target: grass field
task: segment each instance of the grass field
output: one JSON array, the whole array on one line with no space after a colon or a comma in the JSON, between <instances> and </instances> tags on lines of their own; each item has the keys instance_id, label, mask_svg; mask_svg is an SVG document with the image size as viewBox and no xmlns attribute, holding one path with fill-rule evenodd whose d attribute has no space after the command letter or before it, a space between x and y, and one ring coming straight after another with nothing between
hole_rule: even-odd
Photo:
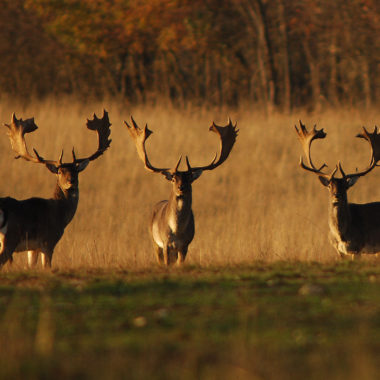
<instances>
[{"instance_id":1,"label":"grass field","mask_svg":"<svg viewBox=\"0 0 380 380\"><path fill-rule=\"evenodd\" d=\"M271 264L257 263L250 266L230 266L202 268L189 265L180 270L167 271L156 268L142 271L124 270L104 270L59 271L55 273L27 272L2 273L0 289L1 342L0 378L57 379L75 378L88 379L252 379L376 379L380 373L379 353L380 349L380 268L367 263L343 262L336 264L287 263L278 262Z\"/></svg>"},{"instance_id":2,"label":"grass field","mask_svg":"<svg viewBox=\"0 0 380 380\"><path fill-rule=\"evenodd\" d=\"M112 126L112 147L80 175L80 201L76 214L54 252L52 272L25 270L26 254L15 254L13 266L5 265L0 274L0 341L3 354L0 358L0 378L204 379L377 379L380 373L380 261L373 257L357 262L341 262L329 244L327 237L327 193L315 176L300 169L298 163L301 150L293 126L300 119L310 127L316 123L328 133L326 140L315 143L313 154L317 165L325 161L332 170L340 159L347 173L368 166L369 150L365 143L354 137L363 124L371 129L380 119L379 111L327 110L318 115L302 111L289 115L263 115L256 110L242 107L238 110L174 109L169 106L129 107L113 101L90 105L68 99L57 102L50 100L26 106L6 100L0 100L0 120L9 123L12 111L24 119L34 116L39 129L27 138L29 148L35 147L46 159L57 159L62 148L68 161L73 144L79 157L91 154L96 148L96 138L85 127L85 120L107 108ZM152 162L156 166L173 166L180 155L188 155L193 166L209 163L218 147L218 140L207 130L212 121L224 126L229 116L240 128L237 142L228 160L214 171L205 174L193 184L193 210L195 215L196 233L183 268L166 270L156 266L148 230L148 221L153 204L169 195L170 185L160 176L145 171L123 123L132 115L141 127L147 122L154 133L146 145ZM6 133L0 135L1 171L0 194L22 199L34 196L52 197L55 179L45 167L14 158ZM380 171L376 170L358 182L349 193L349 201L363 202L380 201Z\"/></svg>"},{"instance_id":3,"label":"grass field","mask_svg":"<svg viewBox=\"0 0 380 380\"><path fill-rule=\"evenodd\" d=\"M90 154L96 149L96 135L85 127L86 118L91 118L94 112L101 116L103 108L107 109L112 125L112 146L102 157L92 163L80 176L80 200L76 214L56 248L53 258L53 266L61 268L102 267L150 267L155 261L148 231L148 223L153 204L168 197L171 185L162 176L145 171L123 122L133 116L141 127L147 122L154 132L147 144L148 153L154 166L173 167L180 155L189 155L192 165L203 165L210 162L218 148L218 138L207 130L212 121L224 126L230 116L240 130L236 144L227 161L214 171L204 173L193 185L193 210L195 215L196 233L187 257L188 264L201 266L249 263L257 259L268 262L277 260L336 261L336 255L327 240L327 214L328 194L315 176L301 169L297 163L302 151L293 127L301 119L310 128L316 123L328 133L326 140L316 142L312 152L317 165L325 161L332 170L340 159L347 173L366 167L369 162L369 148L363 140L354 137L364 124L370 129L380 120L380 113L375 110L328 110L319 114L309 114L303 111L288 115L274 114L266 117L253 108L243 107L237 110L188 108L180 110L167 106L128 106L112 101L95 104L85 104L69 99L58 101L48 100L25 106L0 100L0 121L9 122L13 111L20 117L26 118L34 116L39 129L26 137L30 149L34 147L47 159L57 159L63 147L65 152L64 160L71 161L71 148L75 146L78 157ZM6 133L0 135L0 170L4 179L0 184L0 194L21 199L34 196L51 197L56 179L44 166L14 159ZM375 170L354 186L349 193L349 200L356 202L380 201L380 171ZM16 268L24 268L26 261L25 254L14 255Z\"/></svg>"}]
</instances>

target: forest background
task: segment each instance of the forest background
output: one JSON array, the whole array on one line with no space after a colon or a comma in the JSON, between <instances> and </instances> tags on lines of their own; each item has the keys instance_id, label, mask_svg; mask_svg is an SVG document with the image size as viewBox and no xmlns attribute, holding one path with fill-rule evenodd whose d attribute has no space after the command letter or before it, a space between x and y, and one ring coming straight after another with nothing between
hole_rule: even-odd
<instances>
[{"instance_id":1,"label":"forest background","mask_svg":"<svg viewBox=\"0 0 380 380\"><path fill-rule=\"evenodd\" d=\"M31 99L74 94L88 100L116 97L133 104L154 103L159 99L169 99L176 105L237 106L243 103L253 105L268 113L274 110L286 112L302 107L317 111L323 107L342 105L368 107L377 104L380 93L380 2L373 0L178 0L62 0L58 1L38 0L1 0L0 15L0 74L1 94L19 98L26 102Z\"/></svg>"}]
</instances>

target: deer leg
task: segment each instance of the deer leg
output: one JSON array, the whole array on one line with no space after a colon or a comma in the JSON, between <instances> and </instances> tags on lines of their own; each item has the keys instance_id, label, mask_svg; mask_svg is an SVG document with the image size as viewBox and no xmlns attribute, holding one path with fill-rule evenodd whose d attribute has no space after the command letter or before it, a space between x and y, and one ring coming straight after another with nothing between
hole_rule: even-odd
<instances>
[{"instance_id":1,"label":"deer leg","mask_svg":"<svg viewBox=\"0 0 380 380\"><path fill-rule=\"evenodd\" d=\"M4 252L5 248L5 237L4 235L0 233L0 255ZM13 257L11 253L9 257L8 256L8 261L9 265L12 265L13 261ZM0 266L1 268L1 264Z\"/></svg>"},{"instance_id":2,"label":"deer leg","mask_svg":"<svg viewBox=\"0 0 380 380\"><path fill-rule=\"evenodd\" d=\"M12 255L15 247L8 248L10 247L8 246L9 247L5 247L2 253L1 255L0 253L0 268L8 261L13 262L13 260Z\"/></svg>"},{"instance_id":3,"label":"deer leg","mask_svg":"<svg viewBox=\"0 0 380 380\"><path fill-rule=\"evenodd\" d=\"M47 252L45 253L41 253L41 259L42 265L44 269L51 268L52 254L51 252Z\"/></svg>"},{"instance_id":4,"label":"deer leg","mask_svg":"<svg viewBox=\"0 0 380 380\"><path fill-rule=\"evenodd\" d=\"M163 249L158 246L159 245L154 244L154 249L156 256L156 257L158 264L162 264L163 262Z\"/></svg>"},{"instance_id":5,"label":"deer leg","mask_svg":"<svg viewBox=\"0 0 380 380\"><path fill-rule=\"evenodd\" d=\"M344 260L347 258L347 255L343 253L338 251L338 255L339 254L341 259Z\"/></svg>"},{"instance_id":6,"label":"deer leg","mask_svg":"<svg viewBox=\"0 0 380 380\"><path fill-rule=\"evenodd\" d=\"M164 263L167 267L169 264L169 254L168 250L169 252L168 246L166 243L163 248L163 255Z\"/></svg>"},{"instance_id":7,"label":"deer leg","mask_svg":"<svg viewBox=\"0 0 380 380\"><path fill-rule=\"evenodd\" d=\"M5 247L5 237L4 235L0 233L0 254L4 251Z\"/></svg>"},{"instance_id":8,"label":"deer leg","mask_svg":"<svg viewBox=\"0 0 380 380\"><path fill-rule=\"evenodd\" d=\"M187 251L187 247L179 251L178 252L177 265L180 266L184 263L186 257Z\"/></svg>"},{"instance_id":9,"label":"deer leg","mask_svg":"<svg viewBox=\"0 0 380 380\"><path fill-rule=\"evenodd\" d=\"M27 252L28 258L28 265L30 268L36 266L38 258L38 251L36 250L30 250Z\"/></svg>"}]
</instances>

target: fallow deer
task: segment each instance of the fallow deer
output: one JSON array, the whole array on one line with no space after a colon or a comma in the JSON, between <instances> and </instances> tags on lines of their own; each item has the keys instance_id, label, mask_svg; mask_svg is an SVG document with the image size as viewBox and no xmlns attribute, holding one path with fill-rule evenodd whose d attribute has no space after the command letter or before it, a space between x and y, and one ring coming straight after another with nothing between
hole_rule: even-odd
<instances>
[{"instance_id":1,"label":"fallow deer","mask_svg":"<svg viewBox=\"0 0 380 380\"><path fill-rule=\"evenodd\" d=\"M217 133L221 141L221 145L218 159L217 160L218 153L209 165L200 167L191 167L188 157L186 157L187 171L182 171L178 170L181 160L179 159L174 169L164 168L156 168L150 162L147 155L145 147L145 142L152 132L145 124L145 129L140 129L131 116L132 125L125 123L136 146L139 157L143 162L145 167L148 171L161 174L168 180L172 182L172 189L168 200L164 200L158 203L154 207L150 225L150 230L157 259L160 264L164 263L166 266L175 262L180 266L185 260L189 245L193 239L195 231L194 222L194 218L192 210L192 183L206 170L213 170L224 162L229 155L236 140L238 130L230 120L228 125L224 127L217 126L214 122L209 130Z\"/></svg>"},{"instance_id":2,"label":"fallow deer","mask_svg":"<svg viewBox=\"0 0 380 380\"><path fill-rule=\"evenodd\" d=\"M371 152L371 160L369 166L362 171L351 174L345 174L340 161L329 175L321 171L328 165L324 164L318 168L313 165L310 151L312 142L316 139L323 139L327 136L323 129L317 130L315 125L312 131L308 131L300 120L300 129L295 127L305 155L307 160L307 164L303 163L302 156L300 160L300 166L304 169L316 174L323 186L327 187L329 191L329 227L330 231L329 236L331 243L342 258L346 257L357 258L362 254L375 254L380 252L380 202L376 202L364 204L348 203L347 196L348 189L354 185L360 177L365 175L374 169L377 163L380 159L380 136L377 132L377 127L375 127L374 132L370 134L363 126L363 132L355 136L365 139L370 144ZM339 171L341 174L341 178L336 178L335 175Z\"/></svg>"},{"instance_id":3,"label":"fallow deer","mask_svg":"<svg viewBox=\"0 0 380 380\"><path fill-rule=\"evenodd\" d=\"M109 138L111 125L109 121L108 114L105 110L101 120L94 114L93 120L87 120L87 128L97 132L98 138L98 148L93 154L85 158L77 158L73 148L72 153L73 161L69 163L62 163L63 150L58 161L46 160L35 151L33 156L28 151L24 135L35 131L38 127L34 122L34 118L24 120L16 118L15 114L12 115L11 124L5 124L12 148L17 154L16 158L21 158L36 163L43 164L53 173L57 175L57 182L52 199L35 198L19 200L10 197L0 198L0 267L5 264L8 260L12 261L13 252L28 251L28 266L34 266L37 262L39 253L41 253L43 267L51 267L52 257L54 249L64 232L65 227L70 223L76 211L79 199L78 178L79 173L85 169L89 163L103 154L108 148L111 142Z\"/></svg>"}]
</instances>

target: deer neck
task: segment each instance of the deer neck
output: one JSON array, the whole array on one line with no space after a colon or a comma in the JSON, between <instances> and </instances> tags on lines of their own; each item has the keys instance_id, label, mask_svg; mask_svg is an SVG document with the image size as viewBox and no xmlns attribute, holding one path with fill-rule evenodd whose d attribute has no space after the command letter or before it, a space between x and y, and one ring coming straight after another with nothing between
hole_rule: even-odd
<instances>
[{"instance_id":1,"label":"deer neck","mask_svg":"<svg viewBox=\"0 0 380 380\"><path fill-rule=\"evenodd\" d=\"M345 238L350 231L349 231L351 223L351 216L347 199L343 200L339 200L338 202L330 202L329 221L330 229L338 235L341 239L346 240Z\"/></svg>"},{"instance_id":2,"label":"deer neck","mask_svg":"<svg viewBox=\"0 0 380 380\"><path fill-rule=\"evenodd\" d=\"M79 199L79 191L78 187L67 189L62 189L57 182L54 194L53 199L57 201L58 207L58 212L63 219L67 225L71 221L75 214L77 207Z\"/></svg>"},{"instance_id":3,"label":"deer neck","mask_svg":"<svg viewBox=\"0 0 380 380\"><path fill-rule=\"evenodd\" d=\"M167 216L171 230L175 232L183 228L186 228L192 214L192 195L191 191L179 196L176 195L172 192L168 202L167 212Z\"/></svg>"}]
</instances>

